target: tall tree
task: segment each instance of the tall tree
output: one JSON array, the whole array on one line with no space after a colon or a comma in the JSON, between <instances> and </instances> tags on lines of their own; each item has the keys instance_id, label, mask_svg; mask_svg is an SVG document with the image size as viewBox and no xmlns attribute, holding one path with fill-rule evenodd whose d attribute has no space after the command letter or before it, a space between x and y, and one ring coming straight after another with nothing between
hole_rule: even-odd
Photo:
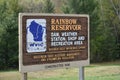
<instances>
[{"instance_id":1,"label":"tall tree","mask_svg":"<svg viewBox=\"0 0 120 80\"><path fill-rule=\"evenodd\" d=\"M1 67L0 69L2 69L10 67L17 67L18 65L18 14L21 10L21 9L18 5L18 0L12 0L6 1L8 0L3 0L0 5L1 7L0 8L4 8L5 9L1 9L0 14L1 15L2 15L0 22L0 26L3 30L2 34L1 32L0 41L0 64L1 62L0 67Z\"/></svg>"},{"instance_id":2,"label":"tall tree","mask_svg":"<svg viewBox=\"0 0 120 80\"><path fill-rule=\"evenodd\" d=\"M113 36L112 36L114 39L114 43L110 43L113 44L114 44L114 49L115 49L113 54L112 52L112 57L116 59L119 58L120 58L120 0L105 0L107 1L102 1L104 13L105 17L104 16L105 20L104 18L104 23L109 27L110 31ZM111 47L113 47L112 45ZM116 57L113 57L114 56Z\"/></svg>"},{"instance_id":3,"label":"tall tree","mask_svg":"<svg viewBox=\"0 0 120 80\"><path fill-rule=\"evenodd\" d=\"M98 35L97 32L98 34L97 30L99 23L99 17L97 13L98 13L98 8L99 10L98 4L96 0L69 0L65 1L65 4L62 9L64 13L68 13L81 14L86 14L90 15L90 35L91 39L90 37L91 41L90 39L91 47L91 54L92 52L91 57L92 61L94 57L93 58L93 54L94 56L95 54L98 50L98 48L96 44L97 43L96 40L96 36Z\"/></svg>"},{"instance_id":4,"label":"tall tree","mask_svg":"<svg viewBox=\"0 0 120 80\"><path fill-rule=\"evenodd\" d=\"M43 12L46 13L54 13L54 4L50 1L52 0L46 0L44 1L44 5Z\"/></svg>"},{"instance_id":5,"label":"tall tree","mask_svg":"<svg viewBox=\"0 0 120 80\"><path fill-rule=\"evenodd\" d=\"M41 0L19 0L19 5L23 7L23 12L36 13L44 12L42 11L43 5L43 1Z\"/></svg>"}]
</instances>

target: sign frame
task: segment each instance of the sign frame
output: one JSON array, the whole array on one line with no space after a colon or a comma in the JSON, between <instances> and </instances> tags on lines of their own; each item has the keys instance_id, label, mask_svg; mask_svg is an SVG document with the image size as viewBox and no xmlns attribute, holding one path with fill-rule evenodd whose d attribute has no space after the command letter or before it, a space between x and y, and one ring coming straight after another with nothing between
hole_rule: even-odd
<instances>
[{"instance_id":1,"label":"sign frame","mask_svg":"<svg viewBox=\"0 0 120 80\"><path fill-rule=\"evenodd\" d=\"M90 41L89 32L89 15L84 14L80 15L82 14L47 14L33 13L19 13L19 71L24 73L27 72L31 72L43 70L56 69L63 68L78 67L82 66L86 66L90 64L90 50L89 39ZM88 32L87 37L88 41L87 44L88 42L87 48L88 46L88 58L86 60L74 61L61 62L57 63L52 63L42 64L28 65L23 65L23 37L22 33L23 35L22 31L23 31L22 27L23 23L22 24L22 19L25 15L28 16L54 16L52 17L57 16L65 16L70 17L68 16L77 17L86 17L88 20L87 25L88 29L87 30ZM46 68L49 66L51 68Z\"/></svg>"}]
</instances>

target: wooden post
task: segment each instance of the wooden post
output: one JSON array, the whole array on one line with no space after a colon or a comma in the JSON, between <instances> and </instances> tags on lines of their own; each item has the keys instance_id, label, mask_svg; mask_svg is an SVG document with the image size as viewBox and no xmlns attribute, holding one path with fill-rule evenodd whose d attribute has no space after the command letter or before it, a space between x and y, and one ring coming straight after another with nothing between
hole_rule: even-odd
<instances>
[{"instance_id":1,"label":"wooden post","mask_svg":"<svg viewBox=\"0 0 120 80\"><path fill-rule=\"evenodd\" d=\"M80 67L79 70L79 80L84 80L84 67Z\"/></svg>"},{"instance_id":2,"label":"wooden post","mask_svg":"<svg viewBox=\"0 0 120 80\"><path fill-rule=\"evenodd\" d=\"M20 80L27 80L27 73L21 73L22 77L22 79Z\"/></svg>"}]
</instances>

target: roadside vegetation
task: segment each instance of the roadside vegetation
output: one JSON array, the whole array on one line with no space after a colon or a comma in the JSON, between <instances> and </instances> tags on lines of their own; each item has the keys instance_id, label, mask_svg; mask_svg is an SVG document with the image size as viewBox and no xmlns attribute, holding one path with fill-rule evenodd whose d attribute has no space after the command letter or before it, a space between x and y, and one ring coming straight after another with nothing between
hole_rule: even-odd
<instances>
[{"instance_id":1,"label":"roadside vegetation","mask_svg":"<svg viewBox=\"0 0 120 80\"><path fill-rule=\"evenodd\" d=\"M109 62L97 64L92 64L89 66L85 67L85 80L119 80L120 78L120 61L115 61L117 62ZM79 80L79 75L78 77L79 71L79 69L77 68L68 68L70 69L65 69L49 70L45 71L31 72L28 73L28 80ZM16 70L12 70L10 71L1 71L0 74L0 80L19 80L21 79L20 75L22 75Z\"/></svg>"}]
</instances>

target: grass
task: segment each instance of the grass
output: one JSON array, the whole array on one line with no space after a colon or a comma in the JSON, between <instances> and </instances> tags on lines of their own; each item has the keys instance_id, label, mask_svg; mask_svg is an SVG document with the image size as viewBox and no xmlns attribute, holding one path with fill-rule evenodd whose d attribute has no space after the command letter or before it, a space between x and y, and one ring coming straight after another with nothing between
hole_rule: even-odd
<instances>
[{"instance_id":1,"label":"grass","mask_svg":"<svg viewBox=\"0 0 120 80\"><path fill-rule=\"evenodd\" d=\"M110 62L98 64L93 64L87 67L85 67L85 80L119 80L120 78L120 61L116 61L118 62ZM28 80L79 80L78 77L78 72L79 74L78 68L72 68L68 69L62 69L52 70L46 71L32 72L28 73ZM17 70L15 71L5 71L0 72L0 80L18 80L22 79L20 78L20 74Z\"/></svg>"}]
</instances>

